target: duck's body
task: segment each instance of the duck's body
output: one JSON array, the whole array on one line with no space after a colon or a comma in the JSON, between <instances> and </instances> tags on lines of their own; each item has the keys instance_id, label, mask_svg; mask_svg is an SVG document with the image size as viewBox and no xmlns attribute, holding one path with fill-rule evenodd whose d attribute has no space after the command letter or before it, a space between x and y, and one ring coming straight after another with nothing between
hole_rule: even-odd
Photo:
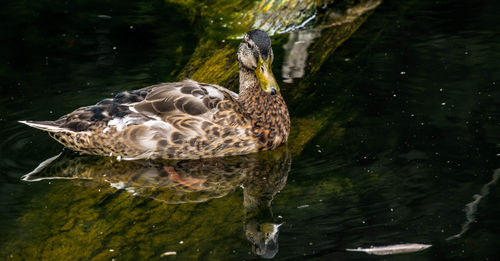
<instances>
[{"instance_id":1,"label":"duck's body","mask_svg":"<svg viewBox=\"0 0 500 261\"><path fill-rule=\"evenodd\" d=\"M270 70L271 53L266 55L267 67L254 68L262 65L260 50L255 62L255 66L248 66L249 56L255 56L251 49L245 47L248 41L252 41L253 47L263 49L260 39L252 39L252 34L262 37L262 31L255 30L248 33L238 52L238 58L240 66L240 95L222 87L188 80L181 82L160 84L133 91L120 93L112 99L105 99L93 106L82 107L54 121L22 121L30 126L48 131L51 136L67 147L86 154L115 156L127 159L158 158L175 159L202 158L244 154L275 148L287 141L290 125L288 110L277 86L268 86L267 80L263 82L262 77L272 77ZM263 72L271 74L262 76ZM258 69L264 71L257 74Z\"/></svg>"}]
</instances>

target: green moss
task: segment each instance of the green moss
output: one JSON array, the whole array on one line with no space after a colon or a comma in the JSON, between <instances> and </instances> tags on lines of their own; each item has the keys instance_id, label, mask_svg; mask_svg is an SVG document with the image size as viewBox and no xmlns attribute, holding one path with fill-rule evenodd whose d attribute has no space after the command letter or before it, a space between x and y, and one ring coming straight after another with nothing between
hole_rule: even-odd
<instances>
[{"instance_id":1,"label":"green moss","mask_svg":"<svg viewBox=\"0 0 500 261\"><path fill-rule=\"evenodd\" d=\"M184 69L179 76L179 79L190 78L197 81L204 82L226 86L233 89L237 86L238 80L238 67L235 52L237 45L234 41L227 44L219 44L212 41L209 41L200 43L188 64Z\"/></svg>"}]
</instances>

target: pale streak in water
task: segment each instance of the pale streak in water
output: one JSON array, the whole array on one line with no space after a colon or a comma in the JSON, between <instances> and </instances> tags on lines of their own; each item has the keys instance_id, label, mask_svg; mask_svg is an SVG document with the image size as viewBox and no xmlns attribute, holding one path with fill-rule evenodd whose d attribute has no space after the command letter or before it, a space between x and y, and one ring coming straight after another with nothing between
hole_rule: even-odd
<instances>
[{"instance_id":1,"label":"pale streak in water","mask_svg":"<svg viewBox=\"0 0 500 261\"><path fill-rule=\"evenodd\" d=\"M273 36L276 34L282 34L297 31L304 28L309 22L313 21L316 17L316 11L313 15L304 20L301 24L297 25L291 25L282 29L283 25L281 23L276 26L264 30L270 35L268 36ZM259 28L266 27L266 24L262 25L259 25L259 22L255 22L252 28ZM242 39L245 35L246 33L233 37L229 37L229 39Z\"/></svg>"},{"instance_id":2,"label":"pale streak in water","mask_svg":"<svg viewBox=\"0 0 500 261\"><path fill-rule=\"evenodd\" d=\"M58 158L62 153L60 153L57 155L47 159L39 164L34 170L27 174L26 174L20 178L24 181L27 181L32 182L44 180L61 179L76 179L72 177L47 177L35 178L31 178L31 176L38 173L47 166Z\"/></svg>"},{"instance_id":3,"label":"pale streak in water","mask_svg":"<svg viewBox=\"0 0 500 261\"><path fill-rule=\"evenodd\" d=\"M274 30L279 34L289 33L287 32L289 32L298 30L304 28L308 23L316 18L316 11L315 13L300 24L298 25L292 25L288 27L283 30L279 31L279 29Z\"/></svg>"},{"instance_id":4,"label":"pale streak in water","mask_svg":"<svg viewBox=\"0 0 500 261\"><path fill-rule=\"evenodd\" d=\"M423 244L412 243L409 243L405 244L400 244L385 246L378 247L362 248L350 249L346 249L347 251L364 252L368 254L379 255L387 255L396 254L409 253L421 251L428 248L432 246L433 245Z\"/></svg>"},{"instance_id":5,"label":"pale streak in water","mask_svg":"<svg viewBox=\"0 0 500 261\"><path fill-rule=\"evenodd\" d=\"M481 189L479 194L473 195L474 200L471 202L465 205L464 211L466 215L466 220L463 224L460 233L451 236L446 239L449 240L457 238L460 238L463 234L467 232L470 226L470 224L476 221L475 214L477 211L477 207L480 203L481 199L489 194L489 187L497 182L500 176L500 168L494 171L491 181L484 185Z\"/></svg>"}]
</instances>

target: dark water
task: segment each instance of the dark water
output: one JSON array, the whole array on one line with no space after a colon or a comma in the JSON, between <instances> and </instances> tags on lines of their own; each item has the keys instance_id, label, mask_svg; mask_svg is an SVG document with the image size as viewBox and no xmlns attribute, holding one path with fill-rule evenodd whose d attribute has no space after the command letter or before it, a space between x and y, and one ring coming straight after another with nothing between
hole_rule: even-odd
<instances>
[{"instance_id":1,"label":"dark water","mask_svg":"<svg viewBox=\"0 0 500 261\"><path fill-rule=\"evenodd\" d=\"M206 40L203 29L206 21L178 5L158 1L133 3L114 2L12 1L1 7L0 75L1 79L0 116L0 245L1 259L10 260L170 260L254 260L260 255L280 260L380 260L375 256L345 250L351 248L411 243L431 244L432 248L416 253L385 256L382 260L498 260L500 239L499 178L500 111L499 72L500 34L498 28L499 3L491 1L384 1L366 20L363 25L314 71L306 68L304 78L283 84L281 74L288 34L273 37L276 58L273 67L291 111L293 132L289 144L273 152L198 162L118 162L110 158L80 156L67 152L36 176L38 182L22 181L21 177L35 168L42 161L61 152L62 147L43 133L17 123L25 119L49 120L119 92L165 81L174 81L191 58L196 46ZM181 178L165 174L174 166ZM161 255L176 250L176 255ZM67 179L43 179L54 176Z\"/></svg>"}]
</instances>

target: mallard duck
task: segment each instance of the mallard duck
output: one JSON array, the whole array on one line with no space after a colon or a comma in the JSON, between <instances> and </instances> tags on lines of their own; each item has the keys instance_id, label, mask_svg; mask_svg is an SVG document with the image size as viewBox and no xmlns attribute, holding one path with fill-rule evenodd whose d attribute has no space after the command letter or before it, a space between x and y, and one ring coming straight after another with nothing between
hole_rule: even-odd
<instances>
[{"instance_id":1,"label":"mallard duck","mask_svg":"<svg viewBox=\"0 0 500 261\"><path fill-rule=\"evenodd\" d=\"M132 91L125 91L118 94L113 98L105 99L92 106L82 107L54 121L20 121L29 126L43 130L66 147L84 154L114 156L129 160L151 158L176 159L186 159L205 158L244 154L276 148L287 141L290 127L290 121L287 107L271 69L273 54L270 37L263 31L256 29L246 33L239 46L237 53L239 69L239 95L220 86L188 80L180 82L159 84Z\"/></svg>"}]
</instances>

